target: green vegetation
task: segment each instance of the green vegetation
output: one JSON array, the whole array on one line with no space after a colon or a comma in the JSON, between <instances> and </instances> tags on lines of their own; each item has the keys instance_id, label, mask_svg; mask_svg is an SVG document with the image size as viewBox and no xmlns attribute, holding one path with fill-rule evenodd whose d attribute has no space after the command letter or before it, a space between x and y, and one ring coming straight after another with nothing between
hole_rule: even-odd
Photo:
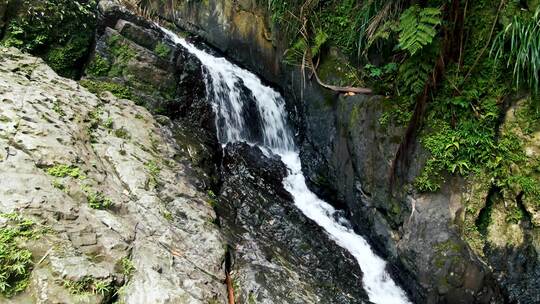
<instances>
[{"instance_id":1,"label":"green vegetation","mask_svg":"<svg viewBox=\"0 0 540 304\"><path fill-rule=\"evenodd\" d=\"M93 41L96 17L96 1L68 0L45 0L41 1L23 0L20 4L19 8L8 21L8 23L2 44L6 46L14 46L23 50L42 57L48 62L50 66L63 76L70 77L77 77L79 67Z\"/></svg>"},{"instance_id":2,"label":"green vegetation","mask_svg":"<svg viewBox=\"0 0 540 304\"><path fill-rule=\"evenodd\" d=\"M148 170L149 176L149 184L153 186L157 186L158 184L158 178L161 171L161 169L158 165L153 159L145 164L146 169Z\"/></svg>"},{"instance_id":3,"label":"green vegetation","mask_svg":"<svg viewBox=\"0 0 540 304\"><path fill-rule=\"evenodd\" d=\"M63 280L62 284L70 293L75 295L94 294L98 294L103 296L107 296L114 290L114 286L108 281L104 280L99 280L92 277L87 276L77 281L67 280Z\"/></svg>"},{"instance_id":4,"label":"green vegetation","mask_svg":"<svg viewBox=\"0 0 540 304\"><path fill-rule=\"evenodd\" d=\"M110 198L106 197L101 191L95 192L90 190L86 190L87 196L88 204L91 208L100 210L109 209L113 204Z\"/></svg>"},{"instance_id":5,"label":"green vegetation","mask_svg":"<svg viewBox=\"0 0 540 304\"><path fill-rule=\"evenodd\" d=\"M154 51L160 58L164 59L168 59L170 54L171 50L168 45L165 44L161 42L155 46Z\"/></svg>"},{"instance_id":6,"label":"green vegetation","mask_svg":"<svg viewBox=\"0 0 540 304\"><path fill-rule=\"evenodd\" d=\"M92 93L99 95L103 92L107 91L111 93L118 98L124 99L128 99L133 100L135 96L131 93L130 89L123 85L111 82L102 81L94 80L89 80L85 79L80 81L80 84L86 88Z\"/></svg>"},{"instance_id":7,"label":"green vegetation","mask_svg":"<svg viewBox=\"0 0 540 304\"><path fill-rule=\"evenodd\" d=\"M133 273L136 269L132 261L127 257L123 257L120 261L119 266L120 266L120 270L123 275L128 278L131 277Z\"/></svg>"},{"instance_id":8,"label":"green vegetation","mask_svg":"<svg viewBox=\"0 0 540 304\"><path fill-rule=\"evenodd\" d=\"M439 8L427 7L421 8L417 5L413 5L404 11L400 17L399 30L399 47L404 50L409 52L411 56L414 55L427 45L431 44L437 33L436 26L442 23L440 18L441 12Z\"/></svg>"},{"instance_id":9,"label":"green vegetation","mask_svg":"<svg viewBox=\"0 0 540 304\"><path fill-rule=\"evenodd\" d=\"M108 76L112 76L112 77L124 75L124 71L128 62L135 56L135 51L133 51L122 36L118 35L114 35L109 38L107 42L109 46L110 51L114 59L114 63L109 71Z\"/></svg>"},{"instance_id":10,"label":"green vegetation","mask_svg":"<svg viewBox=\"0 0 540 304\"><path fill-rule=\"evenodd\" d=\"M208 204L213 207L216 207L217 203L217 197L213 191L212 190L208 190L207 192L208 196Z\"/></svg>"},{"instance_id":11,"label":"green vegetation","mask_svg":"<svg viewBox=\"0 0 540 304\"><path fill-rule=\"evenodd\" d=\"M9 214L1 214L0 216L8 221L0 226L0 294L9 298L26 289L30 276L33 264L32 259L32 254L29 250L19 246L20 242L38 238L42 232L33 221L26 219L14 212Z\"/></svg>"},{"instance_id":12,"label":"green vegetation","mask_svg":"<svg viewBox=\"0 0 540 304\"><path fill-rule=\"evenodd\" d=\"M101 76L107 76L108 73L111 68L111 66L109 62L99 54L95 54L93 58L86 69L86 73L90 76L100 77Z\"/></svg>"},{"instance_id":13,"label":"green vegetation","mask_svg":"<svg viewBox=\"0 0 540 304\"><path fill-rule=\"evenodd\" d=\"M123 127L119 128L114 131L115 136L122 139L129 140L131 137L128 130Z\"/></svg>"},{"instance_id":14,"label":"green vegetation","mask_svg":"<svg viewBox=\"0 0 540 304\"><path fill-rule=\"evenodd\" d=\"M59 164L54 166L47 169L47 173L52 176L57 177L63 178L64 177L71 177L79 179L84 179L85 177L84 175L78 167L73 165Z\"/></svg>"},{"instance_id":15,"label":"green vegetation","mask_svg":"<svg viewBox=\"0 0 540 304\"><path fill-rule=\"evenodd\" d=\"M494 41L492 50L495 54L495 59L501 59L506 57L506 66L513 69L513 78L517 87L524 85L537 97L540 89L540 8L539 5L532 16L525 14L516 14L513 18L511 23L502 31L498 35ZM507 45L508 40L510 44L508 48ZM536 101L540 103L540 99Z\"/></svg>"},{"instance_id":16,"label":"green vegetation","mask_svg":"<svg viewBox=\"0 0 540 304\"><path fill-rule=\"evenodd\" d=\"M436 192L450 176L460 176L486 184L481 190L486 194L490 188L496 188L500 196L513 201L505 210L507 223L517 223L523 219L527 212L523 207L536 208L540 207L540 160L524 153L533 140L531 135L540 130L540 7L538 1L466 1L391 1L373 0L369 1L337 0L321 1L273 0L268 2L273 14L273 21L285 32L289 45L285 57L286 63L311 67L304 59L310 52L322 80L337 85L363 85L388 98L382 100L384 111L379 120L381 126L401 126L413 130L412 135L401 140L402 146L410 146L411 142L419 142L427 153L426 163L414 182L414 190L422 192ZM479 238L479 230L487 229L490 215L484 202L467 204L464 226L467 241L481 251L483 247ZM515 118L509 118L501 125L509 106L513 106L520 98L519 107L514 112ZM345 77L341 71L350 68L359 75L359 80ZM348 62L335 60L333 49L338 49L346 55ZM350 120L358 116L354 107Z\"/></svg>"},{"instance_id":17,"label":"green vegetation","mask_svg":"<svg viewBox=\"0 0 540 304\"><path fill-rule=\"evenodd\" d=\"M110 130L112 130L114 126L114 123L111 117L110 117L106 119L104 123L104 127Z\"/></svg>"},{"instance_id":18,"label":"green vegetation","mask_svg":"<svg viewBox=\"0 0 540 304\"><path fill-rule=\"evenodd\" d=\"M60 116L64 116L65 114L65 113L60 104L57 100L54 104L52 109Z\"/></svg>"}]
</instances>

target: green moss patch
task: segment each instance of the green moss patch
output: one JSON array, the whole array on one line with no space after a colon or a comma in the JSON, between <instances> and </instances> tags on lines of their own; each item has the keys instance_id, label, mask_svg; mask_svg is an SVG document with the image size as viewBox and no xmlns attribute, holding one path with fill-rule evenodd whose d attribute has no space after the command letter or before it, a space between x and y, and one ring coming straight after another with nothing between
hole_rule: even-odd
<instances>
[{"instance_id":1,"label":"green moss patch","mask_svg":"<svg viewBox=\"0 0 540 304\"><path fill-rule=\"evenodd\" d=\"M112 82L93 80L89 80L85 79L80 81L80 84L86 88L91 92L99 96L103 92L108 91L118 98L134 100L134 96L129 88L120 84Z\"/></svg>"}]
</instances>

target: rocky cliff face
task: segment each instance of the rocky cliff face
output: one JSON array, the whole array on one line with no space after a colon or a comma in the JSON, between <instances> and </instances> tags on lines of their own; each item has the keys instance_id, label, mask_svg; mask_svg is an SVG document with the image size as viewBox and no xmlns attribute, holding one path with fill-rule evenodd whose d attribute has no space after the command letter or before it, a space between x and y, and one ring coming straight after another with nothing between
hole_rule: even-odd
<instances>
[{"instance_id":1,"label":"rocky cliff face","mask_svg":"<svg viewBox=\"0 0 540 304\"><path fill-rule=\"evenodd\" d=\"M305 173L312 189L332 203L347 210L356 229L368 236L376 249L391 262L397 276L418 303L440 303L539 302L536 276L539 259L537 241L536 208L520 199L519 190L503 199L497 199L490 181L477 177L467 181L457 177L448 177L447 182L439 192L430 194L419 193L407 187L390 189L390 165L404 130L402 125L382 119L386 104L385 99L364 96L344 97L321 89L315 81L302 78L299 72L282 64L283 54L288 42L283 40L278 27L273 26L265 6L252 1L215 1L211 0L161 7L153 0L150 4L160 15L188 30L193 31L228 55L282 88L288 99L291 116L296 118ZM418 144L411 157L412 165L401 179L410 183L418 173L426 158L426 154ZM514 205L526 215L523 220L504 219L501 210L509 210ZM522 139L529 143L530 160L534 160L537 140L533 135ZM489 225L484 230L480 213L488 218ZM320 66L333 62L333 57L323 57ZM511 119L503 124L502 133L511 123ZM330 76L340 77L334 70ZM251 24L247 31L243 24ZM484 232L477 235L478 228Z\"/></svg>"},{"instance_id":2,"label":"rocky cliff face","mask_svg":"<svg viewBox=\"0 0 540 304\"><path fill-rule=\"evenodd\" d=\"M226 272L231 273L236 299L243 302L283 303L369 303L361 285L362 274L353 258L339 247L315 224L302 216L281 184L285 168L278 160L264 158L261 152L242 145L227 148L224 158L217 139L212 109L207 99L201 63L180 46L174 44L153 24L129 12L114 1L100 1L97 13L95 46L88 50L88 61L80 71L83 79L78 82L58 76L43 60L11 48L0 49L0 139L3 149L0 155L0 214L0 248L10 254L8 260L0 260L0 267L8 267L10 289L0 288L4 302L12 303L225 303L227 299Z\"/></svg>"}]
</instances>

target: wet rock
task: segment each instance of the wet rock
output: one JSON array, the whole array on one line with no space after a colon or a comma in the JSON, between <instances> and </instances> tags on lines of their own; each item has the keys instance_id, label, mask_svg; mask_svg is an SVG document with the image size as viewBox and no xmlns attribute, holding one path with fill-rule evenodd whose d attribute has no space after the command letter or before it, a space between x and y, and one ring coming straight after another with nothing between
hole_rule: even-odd
<instances>
[{"instance_id":1,"label":"wet rock","mask_svg":"<svg viewBox=\"0 0 540 304\"><path fill-rule=\"evenodd\" d=\"M217 140L213 110L207 101L203 67L199 60L180 45L174 45L156 25L132 14L124 8L109 1L100 4L101 21L95 50L87 67L85 81L99 90L111 90L118 95L126 95L156 114L166 116L171 120L169 125L179 147L180 154L190 160L200 178L196 184L203 189L213 188L219 181L219 171L216 165L220 162L221 148Z\"/></svg>"},{"instance_id":2,"label":"wet rock","mask_svg":"<svg viewBox=\"0 0 540 304\"><path fill-rule=\"evenodd\" d=\"M362 287L362 272L353 257L343 249L335 244L318 225L308 219L295 207L291 196L283 187L282 181L288 172L277 156L266 157L257 147L251 147L246 144L229 144L225 149L223 164L224 169L222 190L217 205L222 227L228 232L232 255L232 270L234 282L238 285L237 294L240 303L248 303L252 301L259 303L368 303L366 294Z\"/></svg>"}]
</instances>

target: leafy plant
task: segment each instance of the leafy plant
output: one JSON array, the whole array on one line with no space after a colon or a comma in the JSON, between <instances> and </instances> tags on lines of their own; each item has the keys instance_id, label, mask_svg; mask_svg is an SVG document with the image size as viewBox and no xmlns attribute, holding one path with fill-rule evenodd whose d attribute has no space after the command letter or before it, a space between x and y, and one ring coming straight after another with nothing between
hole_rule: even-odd
<instances>
[{"instance_id":1,"label":"leafy plant","mask_svg":"<svg viewBox=\"0 0 540 304\"><path fill-rule=\"evenodd\" d=\"M524 84L538 97L540 86L540 6L538 6L535 12L531 17L520 14L514 16L512 22L502 31L497 36L493 43L491 53L497 61L505 57L507 58L506 63L507 68L512 66L514 83L519 87Z\"/></svg>"},{"instance_id":2,"label":"leafy plant","mask_svg":"<svg viewBox=\"0 0 540 304\"><path fill-rule=\"evenodd\" d=\"M414 55L427 45L431 44L437 33L436 27L441 23L441 12L439 8L430 8L432 7L421 8L417 5L413 5L403 12L400 18L399 31L399 47L404 50L409 52L411 56Z\"/></svg>"},{"instance_id":3,"label":"leafy plant","mask_svg":"<svg viewBox=\"0 0 540 304\"><path fill-rule=\"evenodd\" d=\"M106 197L102 192L97 192L87 191L88 198L88 204L91 208L101 210L110 208L112 206L112 202L110 198Z\"/></svg>"},{"instance_id":4,"label":"leafy plant","mask_svg":"<svg viewBox=\"0 0 540 304\"><path fill-rule=\"evenodd\" d=\"M98 77L107 75L111 67L111 66L107 59L98 54L95 54L91 61L86 69L86 72L88 75Z\"/></svg>"},{"instance_id":5,"label":"leafy plant","mask_svg":"<svg viewBox=\"0 0 540 304\"><path fill-rule=\"evenodd\" d=\"M47 173L52 176L61 178L69 176L74 178L83 179L85 178L84 174L82 174L80 170L81 169L76 166L63 164L59 164L54 166L47 169Z\"/></svg>"},{"instance_id":6,"label":"leafy plant","mask_svg":"<svg viewBox=\"0 0 540 304\"><path fill-rule=\"evenodd\" d=\"M122 274L127 277L131 277L131 276L136 269L132 261L127 257L123 257L120 261L120 266Z\"/></svg>"},{"instance_id":7,"label":"leafy plant","mask_svg":"<svg viewBox=\"0 0 540 304\"><path fill-rule=\"evenodd\" d=\"M151 160L145 164L145 166L148 171L150 176L149 181L150 184L154 186L156 186L158 183L158 178L161 171L161 169L155 161Z\"/></svg>"},{"instance_id":8,"label":"leafy plant","mask_svg":"<svg viewBox=\"0 0 540 304\"><path fill-rule=\"evenodd\" d=\"M433 64L430 59L430 56L426 56L426 54L417 54L405 60L399 67L398 80L400 84L400 95L406 95L414 97L421 93L424 89L426 83L433 69Z\"/></svg>"},{"instance_id":9,"label":"leafy plant","mask_svg":"<svg viewBox=\"0 0 540 304\"><path fill-rule=\"evenodd\" d=\"M34 222L15 213L1 214L0 216L9 220L0 227L0 294L9 298L26 289L32 268L33 264L32 259L32 253L27 249L23 248L18 245L18 241L23 240L35 239L39 237L39 230Z\"/></svg>"},{"instance_id":10,"label":"leafy plant","mask_svg":"<svg viewBox=\"0 0 540 304\"><path fill-rule=\"evenodd\" d=\"M62 282L64 287L72 294L77 295L81 295L89 293L95 294L99 294L105 296L109 294L113 289L110 282L105 280L99 280L88 276L86 276L77 281L69 280L65 280Z\"/></svg>"},{"instance_id":11,"label":"leafy plant","mask_svg":"<svg viewBox=\"0 0 540 304\"><path fill-rule=\"evenodd\" d=\"M154 51L158 56L159 57L163 59L168 59L168 58L170 54L171 50L168 45L161 42L155 46Z\"/></svg>"}]
</instances>

